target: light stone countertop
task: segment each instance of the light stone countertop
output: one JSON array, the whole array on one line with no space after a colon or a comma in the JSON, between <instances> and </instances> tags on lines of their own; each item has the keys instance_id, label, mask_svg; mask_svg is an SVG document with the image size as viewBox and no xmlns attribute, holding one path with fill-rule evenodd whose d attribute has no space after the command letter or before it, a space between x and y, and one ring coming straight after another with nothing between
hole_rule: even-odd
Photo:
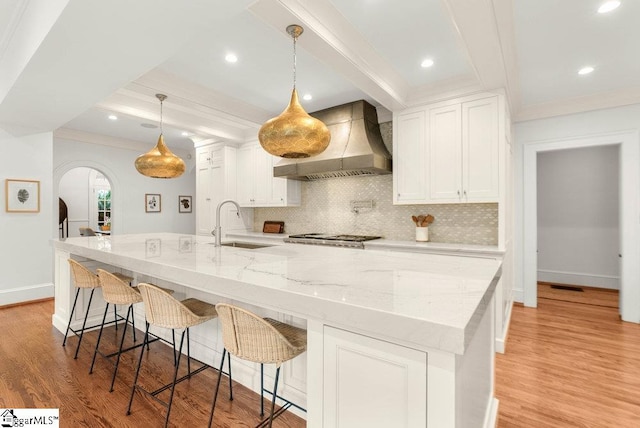
<instances>
[{"instance_id":1,"label":"light stone countertop","mask_svg":"<svg viewBox=\"0 0 640 428\"><path fill-rule=\"evenodd\" d=\"M164 233L69 238L63 241L53 240L56 249L171 282L218 296L263 307L307 319L319 320L334 326L418 349L432 348L463 354L491 300L501 271L501 262L495 259L405 252L354 249L294 244L285 244L250 250L238 248L213 246L213 237Z\"/></svg>"}]
</instances>

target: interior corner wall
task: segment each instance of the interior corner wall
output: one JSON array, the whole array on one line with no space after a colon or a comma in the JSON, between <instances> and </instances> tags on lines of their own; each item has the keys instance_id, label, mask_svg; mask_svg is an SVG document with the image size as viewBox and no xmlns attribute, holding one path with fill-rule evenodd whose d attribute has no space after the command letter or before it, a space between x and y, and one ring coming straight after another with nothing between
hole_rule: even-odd
<instances>
[{"instance_id":1,"label":"interior corner wall","mask_svg":"<svg viewBox=\"0 0 640 428\"><path fill-rule=\"evenodd\" d=\"M188 161L184 175L174 179L155 179L143 176L137 172L134 166L135 159L141 154L138 150L71 140L56 137L54 141L53 156L54 177L72 168L82 166L94 168L104 174L110 181L112 192L112 234L123 234L165 232L195 234L195 206L190 213L179 213L179 196L183 195L192 196L195 202L195 163L192 155ZM161 194L161 212L145 213L145 194ZM58 183L54 183L54 188L58 190Z\"/></svg>"},{"instance_id":2,"label":"interior corner wall","mask_svg":"<svg viewBox=\"0 0 640 428\"><path fill-rule=\"evenodd\" d=\"M6 206L0 208L0 306L50 297L54 296L53 277L52 248L50 240L52 239L51 220L53 215L52 190L52 163L53 135L49 132L20 137L14 137L0 128L0 199L2 206L6 204L6 179L38 180L40 184L40 211L36 213L28 213L6 212Z\"/></svg>"},{"instance_id":3,"label":"interior corner wall","mask_svg":"<svg viewBox=\"0 0 640 428\"><path fill-rule=\"evenodd\" d=\"M619 289L619 255L620 250L619 231L619 145L611 145L542 152L537 155L537 191L538 247L538 281Z\"/></svg>"}]
</instances>

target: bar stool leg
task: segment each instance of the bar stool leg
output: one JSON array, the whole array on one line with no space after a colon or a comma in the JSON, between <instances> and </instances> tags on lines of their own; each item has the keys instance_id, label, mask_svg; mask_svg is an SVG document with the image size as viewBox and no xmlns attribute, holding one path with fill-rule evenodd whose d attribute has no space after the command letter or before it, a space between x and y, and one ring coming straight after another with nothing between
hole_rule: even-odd
<instances>
[{"instance_id":1,"label":"bar stool leg","mask_svg":"<svg viewBox=\"0 0 640 428\"><path fill-rule=\"evenodd\" d=\"M77 346L74 357L74 359L77 359L78 354L80 346L83 336L90 308L93 295L96 288L92 288L84 319L83 323L82 328Z\"/></svg>"},{"instance_id":2,"label":"bar stool leg","mask_svg":"<svg viewBox=\"0 0 640 428\"><path fill-rule=\"evenodd\" d=\"M228 364L229 386L230 392L230 396L229 400L232 401L233 401L233 393L232 384L231 365L231 354L227 352Z\"/></svg>"},{"instance_id":3,"label":"bar stool leg","mask_svg":"<svg viewBox=\"0 0 640 428\"><path fill-rule=\"evenodd\" d=\"M145 334L138 363L131 392L130 398L127 410L126 415L130 415L131 411L131 408L135 392L137 385L137 381L139 374L144 352L145 345L148 345L148 340L149 328L150 324L147 322L145 322L146 326L145 330Z\"/></svg>"},{"instance_id":4,"label":"bar stool leg","mask_svg":"<svg viewBox=\"0 0 640 428\"><path fill-rule=\"evenodd\" d=\"M280 367L277 367L274 385L274 388L272 397L271 410L268 427L271 428L272 426L273 419L274 415L275 404L279 377L280 369Z\"/></svg>"},{"instance_id":5,"label":"bar stool leg","mask_svg":"<svg viewBox=\"0 0 640 428\"><path fill-rule=\"evenodd\" d=\"M190 352L190 341L189 330L187 327L186 331L187 339L187 354L188 358L187 362L188 370L188 376L191 377L191 368L190 361L191 363Z\"/></svg>"},{"instance_id":6,"label":"bar stool leg","mask_svg":"<svg viewBox=\"0 0 640 428\"><path fill-rule=\"evenodd\" d=\"M62 346L64 347L66 344L66 342L69 330L70 330L70 326L76 306L78 298L80 292L80 288L76 288L76 292L70 315L68 324Z\"/></svg>"},{"instance_id":7,"label":"bar stool leg","mask_svg":"<svg viewBox=\"0 0 640 428\"><path fill-rule=\"evenodd\" d=\"M186 331L188 336L188 328L182 332L180 342L179 351L177 359L177 363L175 367L174 374L173 382L171 390L170 399L169 397L167 412L165 420L165 428L168 426L171 408L175 390L180 360L181 358L181 353L184 341Z\"/></svg>"},{"instance_id":8,"label":"bar stool leg","mask_svg":"<svg viewBox=\"0 0 640 428\"><path fill-rule=\"evenodd\" d=\"M260 379L261 399L261 405L260 416L263 417L264 415L264 365L262 362L260 365L260 371L261 371L260 375Z\"/></svg>"},{"instance_id":9,"label":"bar stool leg","mask_svg":"<svg viewBox=\"0 0 640 428\"><path fill-rule=\"evenodd\" d=\"M94 352L91 365L90 367L89 374L92 374L96 358L97 352L98 354L99 343L100 343L104 325L109 307L109 303L107 303L100 328Z\"/></svg>"},{"instance_id":10,"label":"bar stool leg","mask_svg":"<svg viewBox=\"0 0 640 428\"><path fill-rule=\"evenodd\" d=\"M208 427L211 427L213 419L213 416L217 400L218 393L220 385L225 358L227 352L226 348L224 348L219 369L219 373L214 394L212 406Z\"/></svg>"},{"instance_id":11,"label":"bar stool leg","mask_svg":"<svg viewBox=\"0 0 640 428\"><path fill-rule=\"evenodd\" d=\"M129 305L127 311L127 315L125 320L124 331L123 331L116 359L116 361L113 373L109 392L113 392L113 389L119 365L120 359L125 338L129 319L129 315L133 316L133 305Z\"/></svg>"}]
</instances>

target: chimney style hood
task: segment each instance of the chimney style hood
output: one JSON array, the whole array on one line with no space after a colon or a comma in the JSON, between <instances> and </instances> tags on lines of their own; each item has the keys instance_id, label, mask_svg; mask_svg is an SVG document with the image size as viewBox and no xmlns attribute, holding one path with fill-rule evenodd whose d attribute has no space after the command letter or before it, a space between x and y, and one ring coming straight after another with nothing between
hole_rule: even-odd
<instances>
[{"instance_id":1,"label":"chimney style hood","mask_svg":"<svg viewBox=\"0 0 640 428\"><path fill-rule=\"evenodd\" d=\"M390 174L392 170L391 155L386 148L383 142L378 122L376 109L366 101L362 100L315 112L310 115L324 122L331 134L331 140L327 149L322 153L314 157L303 159L284 159L274 166L274 177L279 177L300 180L314 180L326 178L368 175Z\"/></svg>"}]
</instances>

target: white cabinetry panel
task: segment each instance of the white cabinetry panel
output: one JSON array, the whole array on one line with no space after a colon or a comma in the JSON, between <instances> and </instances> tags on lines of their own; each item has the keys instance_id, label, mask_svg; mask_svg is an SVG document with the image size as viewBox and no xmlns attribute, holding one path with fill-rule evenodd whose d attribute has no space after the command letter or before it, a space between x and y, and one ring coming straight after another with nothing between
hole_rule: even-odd
<instances>
[{"instance_id":1,"label":"white cabinetry panel","mask_svg":"<svg viewBox=\"0 0 640 428\"><path fill-rule=\"evenodd\" d=\"M259 144L248 143L238 149L238 201L241 206L248 207L300 206L301 201L300 182L293 180L273 177L273 165L276 158L264 151Z\"/></svg>"},{"instance_id":2,"label":"white cabinetry panel","mask_svg":"<svg viewBox=\"0 0 640 428\"><path fill-rule=\"evenodd\" d=\"M459 202L462 192L462 164L461 160L462 154L460 126L461 122L461 104L429 109L429 175L430 199L438 201L452 201Z\"/></svg>"},{"instance_id":3,"label":"white cabinetry panel","mask_svg":"<svg viewBox=\"0 0 640 428\"><path fill-rule=\"evenodd\" d=\"M364 426L371 427L425 427L427 422L427 353L353 333L325 326L324 331L324 393L323 426L341 428Z\"/></svg>"},{"instance_id":4,"label":"white cabinetry panel","mask_svg":"<svg viewBox=\"0 0 640 428\"><path fill-rule=\"evenodd\" d=\"M463 188L466 201L497 201L499 196L499 149L498 126L498 112L497 97L462 103L462 140L463 164L462 168L463 174Z\"/></svg>"},{"instance_id":5,"label":"white cabinetry panel","mask_svg":"<svg viewBox=\"0 0 640 428\"><path fill-rule=\"evenodd\" d=\"M425 113L421 111L398 115L394 120L393 135L393 141L402 141L403 144L393 144L394 182L394 203L403 204L420 203L427 198L428 190L426 180L426 172L425 165L427 157L425 141L426 123Z\"/></svg>"}]
</instances>

